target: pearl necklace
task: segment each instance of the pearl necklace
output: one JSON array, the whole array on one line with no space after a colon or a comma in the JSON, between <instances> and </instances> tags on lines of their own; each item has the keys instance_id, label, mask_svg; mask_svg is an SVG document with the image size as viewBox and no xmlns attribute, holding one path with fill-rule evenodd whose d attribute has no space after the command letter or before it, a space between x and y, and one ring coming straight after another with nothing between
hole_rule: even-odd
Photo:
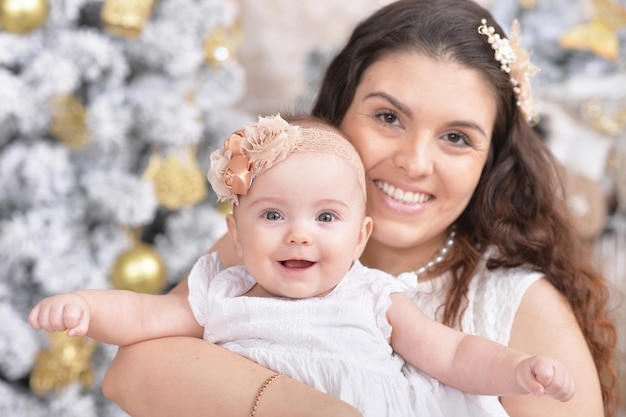
<instances>
[{"instance_id":1,"label":"pearl necklace","mask_svg":"<svg viewBox=\"0 0 626 417\"><path fill-rule=\"evenodd\" d=\"M435 266L443 262L450 250L454 244L456 235L455 226L452 227L444 245L441 247L437 255L432 259L422 266L417 269L413 271L418 279L420 275L432 270Z\"/></svg>"}]
</instances>

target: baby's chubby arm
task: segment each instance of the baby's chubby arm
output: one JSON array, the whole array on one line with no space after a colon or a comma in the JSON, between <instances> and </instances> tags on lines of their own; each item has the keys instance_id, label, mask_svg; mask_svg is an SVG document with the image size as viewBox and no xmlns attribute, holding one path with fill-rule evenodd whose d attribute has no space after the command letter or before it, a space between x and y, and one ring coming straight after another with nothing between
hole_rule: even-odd
<instances>
[{"instance_id":1,"label":"baby's chubby arm","mask_svg":"<svg viewBox=\"0 0 626 417\"><path fill-rule=\"evenodd\" d=\"M520 395L530 393L537 395L548 395L560 401L567 401L573 397L575 390L572 377L562 364L555 359L545 356L531 356L481 337L462 333L430 319L409 299L400 294L392 294L392 304L387 313L388 319L392 327L391 345L396 352L412 365L446 384L466 392L483 395Z\"/></svg>"},{"instance_id":2,"label":"baby's chubby arm","mask_svg":"<svg viewBox=\"0 0 626 417\"><path fill-rule=\"evenodd\" d=\"M34 329L50 331L67 331L68 336L79 336L86 335L104 343L119 345L127 345L145 340L169 336L202 336L202 327L197 323L186 298L185 294L171 293L160 295L145 294L122 290L82 290L74 292L56 295L44 299L33 308L29 315L29 322Z\"/></svg>"}]
</instances>

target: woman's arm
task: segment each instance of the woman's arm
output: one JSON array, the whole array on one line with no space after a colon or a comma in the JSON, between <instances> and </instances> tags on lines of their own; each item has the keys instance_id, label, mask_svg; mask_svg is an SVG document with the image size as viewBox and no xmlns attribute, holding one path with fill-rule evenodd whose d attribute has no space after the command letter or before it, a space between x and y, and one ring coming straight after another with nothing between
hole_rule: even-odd
<instances>
[{"instance_id":1,"label":"woman's arm","mask_svg":"<svg viewBox=\"0 0 626 417\"><path fill-rule=\"evenodd\" d=\"M121 408L134 417L197 417L248 416L257 393L264 381L275 373L240 356L200 339L179 337L152 340L120 348L105 377L102 386L105 396L118 404ZM270 385L263 395L256 413L256 417L362 417L358 411L346 403L289 378L279 378ZM221 262L228 266L238 263L230 239L226 235L212 249L219 251ZM188 294L187 281L183 280L172 292Z\"/></svg>"},{"instance_id":2,"label":"woman's arm","mask_svg":"<svg viewBox=\"0 0 626 417\"><path fill-rule=\"evenodd\" d=\"M259 388L266 379L274 373L240 356L200 339L186 338L163 338L121 348L108 371L102 386L105 396L112 400L133 417L171 417L248 416ZM279 378L272 383L263 394L255 416L261 417L362 417L357 410L345 403L289 378Z\"/></svg>"},{"instance_id":3,"label":"woman's arm","mask_svg":"<svg viewBox=\"0 0 626 417\"><path fill-rule=\"evenodd\" d=\"M569 370L576 386L576 393L570 402L561 403L545 398L538 398L533 396L511 397L502 397L501 401L508 414L512 417L604 417L601 392L597 372L589 349L568 303L548 281L540 280L531 286L523 298L513 324L509 346L533 354L549 355L561 361Z\"/></svg>"}]
</instances>

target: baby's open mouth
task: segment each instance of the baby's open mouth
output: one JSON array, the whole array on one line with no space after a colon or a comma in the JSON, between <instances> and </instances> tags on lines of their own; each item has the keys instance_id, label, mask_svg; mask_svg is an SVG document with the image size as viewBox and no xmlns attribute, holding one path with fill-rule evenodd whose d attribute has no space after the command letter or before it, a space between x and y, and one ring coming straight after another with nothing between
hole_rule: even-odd
<instances>
[{"instance_id":1,"label":"baby's open mouth","mask_svg":"<svg viewBox=\"0 0 626 417\"><path fill-rule=\"evenodd\" d=\"M280 262L284 267L298 269L304 269L309 267L313 265L315 263L314 262L306 260L286 260Z\"/></svg>"}]
</instances>

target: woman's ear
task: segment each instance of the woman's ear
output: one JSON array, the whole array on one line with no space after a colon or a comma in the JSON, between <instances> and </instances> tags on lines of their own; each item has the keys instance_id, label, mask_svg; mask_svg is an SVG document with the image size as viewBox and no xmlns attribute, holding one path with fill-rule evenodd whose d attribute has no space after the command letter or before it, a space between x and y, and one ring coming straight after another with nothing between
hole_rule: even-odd
<instances>
[{"instance_id":1,"label":"woman's ear","mask_svg":"<svg viewBox=\"0 0 626 417\"><path fill-rule=\"evenodd\" d=\"M365 216L362 223L357 243L354 254L353 260L359 259L371 235L373 228L373 220L370 216Z\"/></svg>"},{"instance_id":2,"label":"woman's ear","mask_svg":"<svg viewBox=\"0 0 626 417\"><path fill-rule=\"evenodd\" d=\"M239 239L236 223L236 221L233 214L227 214L226 217L226 222L228 231L232 238L234 245L236 255L240 258L242 258L243 254Z\"/></svg>"}]
</instances>

